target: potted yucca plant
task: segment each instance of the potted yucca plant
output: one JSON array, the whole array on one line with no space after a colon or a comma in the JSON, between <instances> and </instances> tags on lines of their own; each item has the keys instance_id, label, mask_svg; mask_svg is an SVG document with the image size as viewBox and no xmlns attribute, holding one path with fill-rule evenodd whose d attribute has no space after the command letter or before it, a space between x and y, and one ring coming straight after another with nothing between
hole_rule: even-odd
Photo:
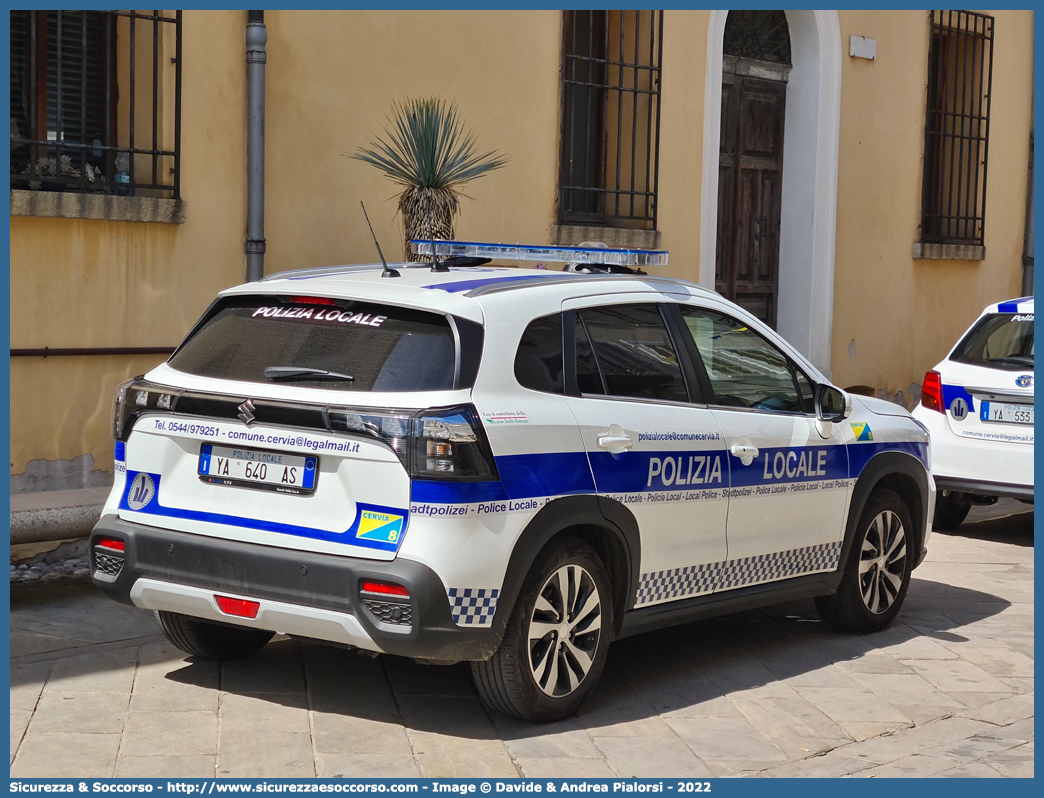
<instances>
[{"instance_id":1,"label":"potted yucca plant","mask_svg":"<svg viewBox=\"0 0 1044 798\"><path fill-rule=\"evenodd\" d=\"M453 239L453 219L460 211L460 198L466 196L460 189L469 182L505 165L508 160L496 152L478 153L474 133L465 130L456 104L433 97L427 99L413 98L393 103L389 117L390 127L384 127L383 136L374 136L367 147L360 147L348 157L370 163L403 189L398 196L398 210L402 215L405 229L404 248L406 260L431 260L416 256L409 242L413 239L430 238Z\"/></svg>"}]
</instances>

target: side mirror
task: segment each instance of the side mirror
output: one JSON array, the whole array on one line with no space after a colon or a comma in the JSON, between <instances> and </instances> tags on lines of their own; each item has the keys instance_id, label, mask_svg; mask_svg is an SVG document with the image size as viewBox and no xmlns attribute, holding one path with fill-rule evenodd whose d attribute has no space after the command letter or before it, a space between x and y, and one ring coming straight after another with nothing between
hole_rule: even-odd
<instances>
[{"instance_id":1,"label":"side mirror","mask_svg":"<svg viewBox=\"0 0 1044 798\"><path fill-rule=\"evenodd\" d=\"M815 409L817 418L822 421L831 422L841 422L851 415L853 408L851 397L847 394L834 386L825 384L818 384L815 389Z\"/></svg>"}]
</instances>

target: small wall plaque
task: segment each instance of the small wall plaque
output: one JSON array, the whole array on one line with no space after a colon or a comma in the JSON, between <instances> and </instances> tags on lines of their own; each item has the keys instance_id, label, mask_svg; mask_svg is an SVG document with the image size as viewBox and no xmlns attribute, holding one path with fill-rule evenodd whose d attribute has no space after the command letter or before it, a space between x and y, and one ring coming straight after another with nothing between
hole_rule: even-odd
<instances>
[{"instance_id":1,"label":"small wall plaque","mask_svg":"<svg viewBox=\"0 0 1044 798\"><path fill-rule=\"evenodd\" d=\"M864 58L870 60L875 60L877 43L875 39L852 35L850 38L850 48L849 53L851 57Z\"/></svg>"}]
</instances>

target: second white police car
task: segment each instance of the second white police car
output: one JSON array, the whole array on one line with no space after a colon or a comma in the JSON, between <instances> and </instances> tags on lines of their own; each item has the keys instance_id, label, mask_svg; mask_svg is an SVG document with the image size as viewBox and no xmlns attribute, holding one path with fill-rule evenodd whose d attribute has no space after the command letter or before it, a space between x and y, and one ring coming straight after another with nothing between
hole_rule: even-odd
<instances>
[{"instance_id":1,"label":"second white police car","mask_svg":"<svg viewBox=\"0 0 1044 798\"><path fill-rule=\"evenodd\" d=\"M557 719L574 712L598 681L612 640L678 623L810 596L835 627L860 632L879 630L895 617L926 548L935 498L927 432L904 410L884 401L846 395L773 331L721 296L691 283L639 274L582 274L533 269L460 267L433 272L427 264L403 264L393 280L377 265L283 273L223 292L167 363L118 389L114 411L118 478L90 542L94 584L118 601L158 611L167 638L189 654L218 658L248 657L278 633L443 663L470 661L478 693L495 710L531 720ZM627 253L565 250L568 257L610 260Z\"/></svg>"},{"instance_id":2,"label":"second white police car","mask_svg":"<svg viewBox=\"0 0 1044 798\"><path fill-rule=\"evenodd\" d=\"M988 305L944 359L925 375L920 402L912 414L928 428L933 444L933 471L939 493L933 521L934 529L951 530L961 525L974 504L992 504L1003 496L1033 503L1034 491L1034 297L1025 297Z\"/></svg>"}]
</instances>

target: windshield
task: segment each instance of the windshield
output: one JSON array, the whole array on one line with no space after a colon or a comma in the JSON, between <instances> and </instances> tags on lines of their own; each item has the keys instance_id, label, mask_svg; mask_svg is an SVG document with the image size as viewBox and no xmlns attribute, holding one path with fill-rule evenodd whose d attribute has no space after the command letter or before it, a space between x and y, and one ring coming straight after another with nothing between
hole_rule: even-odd
<instances>
[{"instance_id":1,"label":"windshield","mask_svg":"<svg viewBox=\"0 0 1044 798\"><path fill-rule=\"evenodd\" d=\"M222 299L168 362L176 370L202 376L267 384L285 384L331 390L409 392L453 389L455 352L453 332L445 315L365 302L297 297L253 296Z\"/></svg>"},{"instance_id":2,"label":"windshield","mask_svg":"<svg viewBox=\"0 0 1044 798\"><path fill-rule=\"evenodd\" d=\"M1032 369L1034 365L1034 314L1008 314L992 314L984 317L969 331L958 345L949 359L953 361L1014 371Z\"/></svg>"}]
</instances>

